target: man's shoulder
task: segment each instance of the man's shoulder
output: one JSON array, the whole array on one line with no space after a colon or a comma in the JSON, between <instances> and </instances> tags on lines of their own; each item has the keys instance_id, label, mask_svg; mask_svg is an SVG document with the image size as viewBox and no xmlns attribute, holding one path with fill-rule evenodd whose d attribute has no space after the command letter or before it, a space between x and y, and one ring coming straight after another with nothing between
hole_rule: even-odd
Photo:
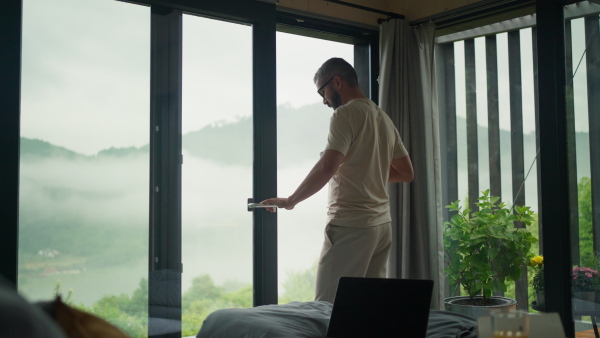
<instances>
[{"instance_id":1,"label":"man's shoulder","mask_svg":"<svg viewBox=\"0 0 600 338\"><path fill-rule=\"evenodd\" d=\"M381 110L374 102L367 98L361 98L359 99L354 99L343 105L337 108L334 113L341 114L347 114L363 112L371 110Z\"/></svg>"}]
</instances>

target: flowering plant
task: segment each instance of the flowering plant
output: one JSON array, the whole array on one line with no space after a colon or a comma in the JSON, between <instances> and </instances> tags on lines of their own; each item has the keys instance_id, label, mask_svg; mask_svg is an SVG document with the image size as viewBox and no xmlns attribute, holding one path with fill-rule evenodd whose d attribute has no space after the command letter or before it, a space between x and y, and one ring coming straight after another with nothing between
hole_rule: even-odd
<instances>
[{"instance_id":1,"label":"flowering plant","mask_svg":"<svg viewBox=\"0 0 600 338\"><path fill-rule=\"evenodd\" d=\"M531 266L536 268L536 272L533 278L533 287L535 291L544 291L544 261L543 256L535 256L530 260L530 264Z\"/></svg>"},{"instance_id":2,"label":"flowering plant","mask_svg":"<svg viewBox=\"0 0 600 338\"><path fill-rule=\"evenodd\" d=\"M591 292L595 291L596 286L600 280L600 273L596 270L594 270L588 267L573 267L572 274L572 286L574 291L579 292Z\"/></svg>"}]
</instances>

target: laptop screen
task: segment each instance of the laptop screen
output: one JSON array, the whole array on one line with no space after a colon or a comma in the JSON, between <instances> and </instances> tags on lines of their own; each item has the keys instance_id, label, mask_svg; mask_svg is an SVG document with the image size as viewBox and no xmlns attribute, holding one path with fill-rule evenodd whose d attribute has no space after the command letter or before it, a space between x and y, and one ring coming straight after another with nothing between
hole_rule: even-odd
<instances>
[{"instance_id":1,"label":"laptop screen","mask_svg":"<svg viewBox=\"0 0 600 338\"><path fill-rule=\"evenodd\" d=\"M433 285L433 280L396 279L348 277L342 277L339 281L330 321L326 337L404 337L417 338L426 336Z\"/></svg>"}]
</instances>

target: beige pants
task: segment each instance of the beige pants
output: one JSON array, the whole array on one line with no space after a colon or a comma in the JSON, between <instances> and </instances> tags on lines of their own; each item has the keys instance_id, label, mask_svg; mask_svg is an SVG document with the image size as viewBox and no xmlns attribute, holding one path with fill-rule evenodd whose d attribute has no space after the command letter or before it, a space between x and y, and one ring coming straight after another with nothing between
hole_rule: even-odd
<instances>
[{"instance_id":1,"label":"beige pants","mask_svg":"<svg viewBox=\"0 0 600 338\"><path fill-rule=\"evenodd\" d=\"M339 226L328 224L325 230L325 236L317 273L316 292L315 300L326 301L333 303L339 279L341 276L382 278L386 278L387 262L391 245L391 221L380 225L360 228Z\"/></svg>"}]
</instances>

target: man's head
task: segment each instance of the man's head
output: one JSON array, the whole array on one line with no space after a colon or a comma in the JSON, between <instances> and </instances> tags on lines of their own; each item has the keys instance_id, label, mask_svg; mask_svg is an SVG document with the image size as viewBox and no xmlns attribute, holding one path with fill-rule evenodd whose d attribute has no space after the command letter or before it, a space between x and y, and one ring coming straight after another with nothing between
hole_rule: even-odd
<instances>
[{"instance_id":1,"label":"man's head","mask_svg":"<svg viewBox=\"0 0 600 338\"><path fill-rule=\"evenodd\" d=\"M317 71L313 80L318 89L318 93L323 97L323 103L335 109L349 101L347 98L355 98L357 92L361 94L358 84L358 79L355 69L347 62L340 58L331 58L324 63Z\"/></svg>"}]
</instances>

